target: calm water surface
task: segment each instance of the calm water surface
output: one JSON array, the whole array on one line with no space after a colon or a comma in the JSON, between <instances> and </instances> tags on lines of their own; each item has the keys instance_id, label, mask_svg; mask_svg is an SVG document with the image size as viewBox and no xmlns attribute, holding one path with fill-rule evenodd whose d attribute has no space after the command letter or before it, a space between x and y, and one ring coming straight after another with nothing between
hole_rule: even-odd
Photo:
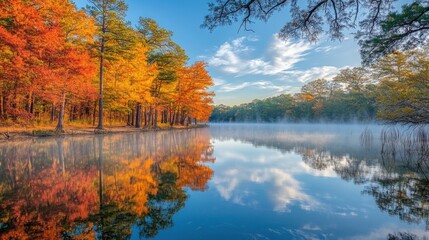
<instances>
[{"instance_id":1,"label":"calm water surface","mask_svg":"<svg viewBox=\"0 0 429 240\"><path fill-rule=\"evenodd\" d=\"M417 239L428 237L429 215L429 166L427 136L410 130L357 125L310 125L296 124L274 125L239 124L221 125L212 124L210 128L110 135L38 139L0 143L0 239L59 239L63 238L136 239L386 239L390 236L413 236Z\"/></svg>"}]
</instances>

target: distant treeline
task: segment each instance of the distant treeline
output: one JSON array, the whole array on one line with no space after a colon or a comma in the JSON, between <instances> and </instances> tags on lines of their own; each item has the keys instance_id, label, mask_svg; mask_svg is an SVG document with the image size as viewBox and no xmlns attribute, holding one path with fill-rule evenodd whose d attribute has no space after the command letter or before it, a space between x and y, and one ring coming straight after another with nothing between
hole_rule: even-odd
<instances>
[{"instance_id":1,"label":"distant treeline","mask_svg":"<svg viewBox=\"0 0 429 240\"><path fill-rule=\"evenodd\" d=\"M366 122L375 120L376 110L375 101L374 97L368 94L360 93L337 93L329 97L320 99L317 101L303 101L295 96L286 94L261 100L255 100L251 102L232 107L223 105L217 105L214 109L210 118L210 122L271 122L290 121L294 122L305 121L313 122L324 121L340 122L347 121L359 121Z\"/></svg>"},{"instance_id":2,"label":"distant treeline","mask_svg":"<svg viewBox=\"0 0 429 240\"><path fill-rule=\"evenodd\" d=\"M335 122L352 121L368 122L379 119L390 123L413 124L429 124L429 118L429 69L429 55L427 51L421 50L414 50L405 52L396 52L380 60L368 68L360 67L343 69L330 81L323 79L318 79L307 83L301 88L301 92L293 95L286 94L261 100L257 100L236 106L217 105L214 109L209 121L216 122L266 122L289 121L293 122L304 121L312 122L327 121Z\"/></svg>"}]
</instances>

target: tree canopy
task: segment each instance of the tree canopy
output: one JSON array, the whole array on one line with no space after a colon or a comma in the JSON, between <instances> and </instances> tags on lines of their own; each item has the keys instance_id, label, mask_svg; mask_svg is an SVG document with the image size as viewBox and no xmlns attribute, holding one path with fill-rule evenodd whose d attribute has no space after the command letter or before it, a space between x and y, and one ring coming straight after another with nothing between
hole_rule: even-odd
<instances>
[{"instance_id":1,"label":"tree canopy","mask_svg":"<svg viewBox=\"0 0 429 240\"><path fill-rule=\"evenodd\" d=\"M65 124L72 123L94 124L98 121L98 129L104 129L104 119L108 118L108 123L125 124L137 127L156 127L160 123L165 125L188 124L206 119L211 115L213 94L208 89L212 84L212 80L207 71L207 64L200 62L188 65L188 57L183 49L172 40L173 32L162 28L155 20L142 17L135 28L125 19L127 8L124 0L89 0L85 10L79 10L68 0L12 0L0 2L0 125L49 125L57 121L56 130L62 132Z\"/></svg>"},{"instance_id":2,"label":"tree canopy","mask_svg":"<svg viewBox=\"0 0 429 240\"><path fill-rule=\"evenodd\" d=\"M307 1L305 5L302 1L292 0L214 0L209 3L209 12L201 26L212 31L218 26L229 25L237 21L241 22L240 28L250 29L249 25L255 21L267 21L275 12L288 9L290 13L289 19L281 29L279 35L283 38L303 38L313 42L318 40L322 34L326 33L332 40L343 40L345 32L357 29L357 37L362 48L361 52L364 63L370 63L379 57L391 53L395 50L409 48L426 42L429 25L428 16L429 6L427 1L416 0L409 4L403 4L401 11L394 11L397 0L325 0Z\"/></svg>"}]
</instances>

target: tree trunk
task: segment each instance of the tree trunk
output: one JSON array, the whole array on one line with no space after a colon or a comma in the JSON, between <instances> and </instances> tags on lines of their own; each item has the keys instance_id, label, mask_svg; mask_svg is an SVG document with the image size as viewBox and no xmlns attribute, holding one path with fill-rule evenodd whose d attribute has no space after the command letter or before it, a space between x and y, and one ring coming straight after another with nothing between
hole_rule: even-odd
<instances>
[{"instance_id":1,"label":"tree trunk","mask_svg":"<svg viewBox=\"0 0 429 240\"><path fill-rule=\"evenodd\" d=\"M179 110L178 108L176 112L175 110L175 121L174 121L176 125L180 124L180 117Z\"/></svg>"},{"instance_id":2,"label":"tree trunk","mask_svg":"<svg viewBox=\"0 0 429 240\"><path fill-rule=\"evenodd\" d=\"M153 126L154 125L153 118L153 110L152 105L150 105L149 112L149 122L150 126Z\"/></svg>"},{"instance_id":3,"label":"tree trunk","mask_svg":"<svg viewBox=\"0 0 429 240\"><path fill-rule=\"evenodd\" d=\"M164 111L165 110L161 111L161 123L164 123Z\"/></svg>"},{"instance_id":4,"label":"tree trunk","mask_svg":"<svg viewBox=\"0 0 429 240\"><path fill-rule=\"evenodd\" d=\"M131 126L131 112L127 114L127 126Z\"/></svg>"},{"instance_id":5,"label":"tree trunk","mask_svg":"<svg viewBox=\"0 0 429 240\"><path fill-rule=\"evenodd\" d=\"M185 123L185 115L183 110L182 109L180 116L180 124L183 126Z\"/></svg>"},{"instance_id":6,"label":"tree trunk","mask_svg":"<svg viewBox=\"0 0 429 240\"><path fill-rule=\"evenodd\" d=\"M168 118L169 122L169 125L172 126L173 124L173 119L174 113L173 115L173 111L170 107L169 114L169 120Z\"/></svg>"},{"instance_id":7,"label":"tree trunk","mask_svg":"<svg viewBox=\"0 0 429 240\"><path fill-rule=\"evenodd\" d=\"M64 126L63 121L64 117L64 113L65 101L66 95L64 92L63 97L63 99L62 99L60 107L60 111L57 125L55 131L58 132L64 132Z\"/></svg>"},{"instance_id":8,"label":"tree trunk","mask_svg":"<svg viewBox=\"0 0 429 240\"><path fill-rule=\"evenodd\" d=\"M168 123L168 112L169 111L165 110L163 111L164 121L163 123Z\"/></svg>"},{"instance_id":9,"label":"tree trunk","mask_svg":"<svg viewBox=\"0 0 429 240\"><path fill-rule=\"evenodd\" d=\"M100 50L100 55L99 74L99 119L97 129L102 129L104 128L103 117L103 73L104 53L105 41L104 36L101 37ZM103 15L102 22L102 28L103 36L106 32L105 23L105 18Z\"/></svg>"},{"instance_id":10,"label":"tree trunk","mask_svg":"<svg viewBox=\"0 0 429 240\"><path fill-rule=\"evenodd\" d=\"M52 103L51 117L51 121L52 123L55 119L56 111L55 103Z\"/></svg>"},{"instance_id":11,"label":"tree trunk","mask_svg":"<svg viewBox=\"0 0 429 240\"><path fill-rule=\"evenodd\" d=\"M96 116L97 103L97 99L95 102L94 100L94 105L93 116L93 120L92 125L95 126Z\"/></svg>"},{"instance_id":12,"label":"tree trunk","mask_svg":"<svg viewBox=\"0 0 429 240\"><path fill-rule=\"evenodd\" d=\"M136 110L132 109L131 116L131 126L134 126L134 111Z\"/></svg>"},{"instance_id":13,"label":"tree trunk","mask_svg":"<svg viewBox=\"0 0 429 240\"><path fill-rule=\"evenodd\" d=\"M2 93L0 100L1 100L0 107L0 111L1 117L5 119L4 114L5 98L3 94Z\"/></svg>"},{"instance_id":14,"label":"tree trunk","mask_svg":"<svg viewBox=\"0 0 429 240\"><path fill-rule=\"evenodd\" d=\"M147 109L145 106L144 111L144 126L147 126L147 121L148 123L147 118Z\"/></svg>"},{"instance_id":15,"label":"tree trunk","mask_svg":"<svg viewBox=\"0 0 429 240\"><path fill-rule=\"evenodd\" d=\"M158 111L159 110L155 109L155 113L154 116L155 114L154 119L154 127L157 128L158 113Z\"/></svg>"},{"instance_id":16,"label":"tree trunk","mask_svg":"<svg viewBox=\"0 0 429 240\"><path fill-rule=\"evenodd\" d=\"M141 104L139 103L137 104L136 113L136 123L135 127L138 128L142 127L141 126Z\"/></svg>"},{"instance_id":17,"label":"tree trunk","mask_svg":"<svg viewBox=\"0 0 429 240\"><path fill-rule=\"evenodd\" d=\"M30 104L29 113L33 115L34 113L34 100L35 102L34 97L34 96L31 92L30 94Z\"/></svg>"}]
</instances>

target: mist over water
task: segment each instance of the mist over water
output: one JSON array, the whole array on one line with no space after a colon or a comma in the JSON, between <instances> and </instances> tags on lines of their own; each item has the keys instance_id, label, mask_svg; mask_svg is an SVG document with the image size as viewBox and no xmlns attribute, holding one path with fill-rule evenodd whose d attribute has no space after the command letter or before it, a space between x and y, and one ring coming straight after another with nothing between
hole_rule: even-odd
<instances>
[{"instance_id":1,"label":"mist over water","mask_svg":"<svg viewBox=\"0 0 429 240\"><path fill-rule=\"evenodd\" d=\"M1 160L0 171L0 238L62 238L66 237L113 238L117 237L167 239L385 239L396 236L408 236L412 239L422 239L428 235L429 197L428 128L417 128L363 124L211 124L210 128L96 136L36 139L0 143Z\"/></svg>"},{"instance_id":2,"label":"mist over water","mask_svg":"<svg viewBox=\"0 0 429 240\"><path fill-rule=\"evenodd\" d=\"M226 184L217 188L222 195L240 204L258 205L260 195L268 195L265 206L270 206L272 211L279 212L294 219L292 225L297 224L296 229L277 224L276 232L287 238L298 237L304 239L312 238L321 239L386 239L390 236L403 234L417 238L427 236L428 212L426 208L428 189L427 169L417 162L402 158L408 150L402 148L404 140L418 135L415 128L395 126L348 124L211 124L211 135L214 141L217 162L215 169L225 166L220 172L228 173L216 180L220 174L215 174L213 181ZM396 148L396 155L383 154L381 150L387 148L388 143ZM387 132L398 132L396 139L383 138ZM419 150L417 142L413 141L415 155L425 155ZM264 189L251 195L252 188ZM267 232L264 237L277 239ZM307 216L303 221L300 216ZM391 144L392 140L398 143ZM223 162L219 159L228 159ZM246 166L244 171L241 166Z\"/></svg>"}]
</instances>

